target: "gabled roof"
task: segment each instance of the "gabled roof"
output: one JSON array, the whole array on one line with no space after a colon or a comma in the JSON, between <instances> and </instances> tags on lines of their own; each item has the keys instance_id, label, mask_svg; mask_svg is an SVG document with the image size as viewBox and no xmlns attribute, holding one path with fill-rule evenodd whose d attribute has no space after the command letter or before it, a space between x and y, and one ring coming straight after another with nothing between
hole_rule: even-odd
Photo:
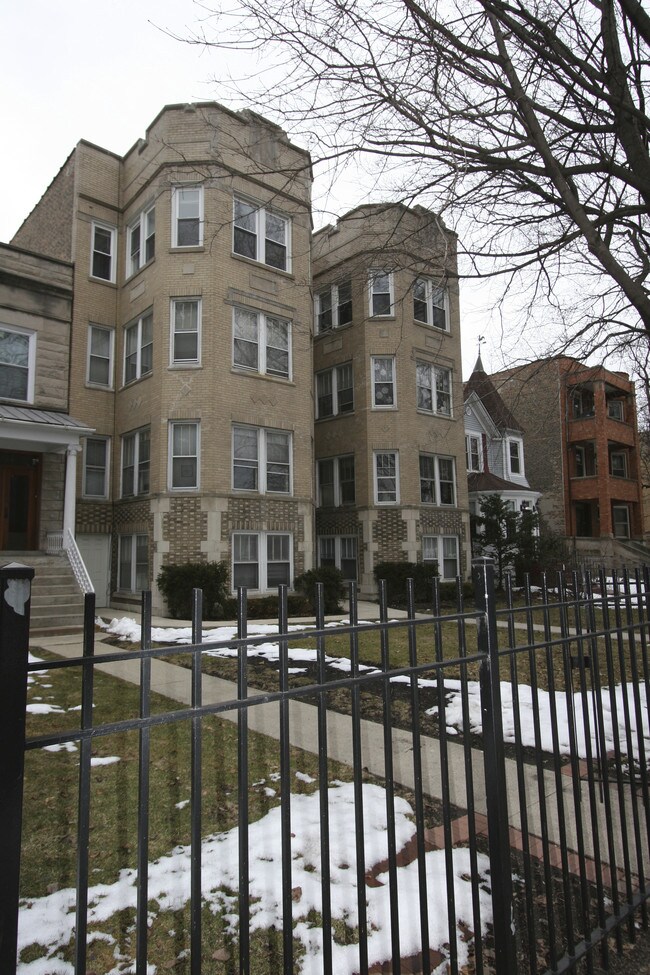
<instances>
[{"instance_id":1,"label":"gabled roof","mask_svg":"<svg viewBox=\"0 0 650 975\"><path fill-rule=\"evenodd\" d=\"M521 496L528 494L532 496L535 500L540 496L540 492L536 491L518 483L506 480L488 471L468 473L468 490L471 495L475 494L504 493L514 493Z\"/></svg>"},{"instance_id":2,"label":"gabled roof","mask_svg":"<svg viewBox=\"0 0 650 975\"><path fill-rule=\"evenodd\" d=\"M479 398L483 406L496 426L502 431L505 429L523 432L523 429L512 413L508 409L489 376L485 373L479 353L474 369L469 379L464 385L464 397L466 401L472 392Z\"/></svg>"}]
</instances>

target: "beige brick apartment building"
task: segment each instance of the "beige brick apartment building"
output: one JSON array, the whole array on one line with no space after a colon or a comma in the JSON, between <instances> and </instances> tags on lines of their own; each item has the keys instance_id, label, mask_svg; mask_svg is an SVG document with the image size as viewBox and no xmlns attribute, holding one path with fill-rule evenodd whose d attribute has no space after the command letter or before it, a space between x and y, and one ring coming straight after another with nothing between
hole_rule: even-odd
<instances>
[{"instance_id":1,"label":"beige brick apartment building","mask_svg":"<svg viewBox=\"0 0 650 975\"><path fill-rule=\"evenodd\" d=\"M425 209L400 207L361 207L311 238L310 156L290 143L282 130L249 111L234 113L214 103L166 106L124 158L82 140L12 240L13 252L36 252L74 270L72 314L66 339L70 365L68 398L60 404L84 429L80 462L67 467L68 515L101 604L128 604L143 587L154 588L154 607L163 609L154 583L165 562L226 560L232 588L245 584L252 593L269 591L316 564L337 563L367 591L373 591L372 569L378 561L436 559L447 578L467 570L467 505L460 373L460 338L454 240ZM15 398L0 382L0 402L34 409L38 402L27 392ZM37 546L44 547L43 518Z\"/></svg>"},{"instance_id":2,"label":"beige brick apartment building","mask_svg":"<svg viewBox=\"0 0 650 975\"><path fill-rule=\"evenodd\" d=\"M318 503L316 530L319 562L337 564L347 576L359 579L361 591L374 591L373 568L384 561L437 561L442 578L452 579L468 570L468 502L465 464L459 316L455 236L443 227L438 217L421 207L361 206L314 235L313 252L315 307L314 371L315 375L315 447Z\"/></svg>"},{"instance_id":3,"label":"beige brick apartment building","mask_svg":"<svg viewBox=\"0 0 650 975\"><path fill-rule=\"evenodd\" d=\"M165 560L227 559L234 583L265 591L311 566L313 511L310 255L310 172L308 155L288 142L283 131L249 112L235 114L215 104L165 107L145 135L124 157L80 141L12 243L74 264L75 278L71 341L70 411L96 428L86 443L77 483L76 533L102 603L111 590L124 596L152 583Z\"/></svg>"}]
</instances>

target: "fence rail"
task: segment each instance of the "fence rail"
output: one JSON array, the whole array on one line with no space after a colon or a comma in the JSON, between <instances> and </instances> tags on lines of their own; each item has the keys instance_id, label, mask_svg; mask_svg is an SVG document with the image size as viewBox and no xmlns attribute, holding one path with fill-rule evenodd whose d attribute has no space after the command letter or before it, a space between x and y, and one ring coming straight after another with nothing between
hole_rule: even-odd
<instances>
[{"instance_id":1,"label":"fence rail","mask_svg":"<svg viewBox=\"0 0 650 975\"><path fill-rule=\"evenodd\" d=\"M413 585L408 586L406 619L391 619L382 587L376 621L359 623L356 588L350 587L349 620L336 626L325 620L320 590L313 625L289 625L286 587L280 589L278 624L273 634L248 620L246 592L239 591L237 625L228 633L203 632L201 593L195 591L189 644L152 645L150 594L143 594L139 647L128 652L94 640L94 595L86 595L83 656L28 662L30 569L0 568L0 687L5 748L0 769L0 870L7 879L0 897L0 971L11 975L39 953L79 975L97 967L97 953L105 941L119 942L121 964L144 975L151 964L184 972L435 972L445 963L452 973L559 973L601 961L646 919L650 862L648 648L650 582L647 569L612 577L571 574L518 594L509 586L497 609L491 563L483 560L474 566L475 607L465 608L459 585L457 606L443 613L434 586L430 613L416 613ZM44 802L31 762L52 748L73 748L79 765L74 807L57 810L74 823L76 858L70 897L28 888L45 855L32 828L35 801ZM27 684L46 668L51 685L79 683L78 703L60 715L25 722ZM107 671L133 687L138 701L99 720ZM58 940L38 949L40 933L29 925L46 910L58 910ZM122 778L96 773L97 751L125 748ZM109 801L123 808L121 829L96 827ZM115 877L92 880L113 838ZM21 830L23 835L22 913L18 882ZM125 743L135 735L138 747L127 756ZM169 760L186 741L185 759ZM105 906L119 890L119 910ZM165 930L174 924L173 951Z\"/></svg>"}]
</instances>

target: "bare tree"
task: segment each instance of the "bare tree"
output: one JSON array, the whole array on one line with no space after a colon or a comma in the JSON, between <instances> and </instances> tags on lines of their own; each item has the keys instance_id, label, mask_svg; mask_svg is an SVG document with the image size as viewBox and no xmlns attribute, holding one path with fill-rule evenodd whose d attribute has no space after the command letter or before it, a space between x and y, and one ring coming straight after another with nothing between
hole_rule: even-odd
<instances>
[{"instance_id":1,"label":"bare tree","mask_svg":"<svg viewBox=\"0 0 650 975\"><path fill-rule=\"evenodd\" d=\"M191 41L223 48L259 48L261 64L273 68L265 81L264 71L241 87L251 101L309 143L316 163L360 153L377 161L385 189L408 203L419 202L443 214L447 224L458 229L466 265L477 276L503 275L510 290L527 280L529 309L541 298L552 311L559 347L579 353L619 351L650 340L649 118L646 103L649 85L650 17L637 0L304 0L240 0L238 9L214 11Z\"/></svg>"}]
</instances>

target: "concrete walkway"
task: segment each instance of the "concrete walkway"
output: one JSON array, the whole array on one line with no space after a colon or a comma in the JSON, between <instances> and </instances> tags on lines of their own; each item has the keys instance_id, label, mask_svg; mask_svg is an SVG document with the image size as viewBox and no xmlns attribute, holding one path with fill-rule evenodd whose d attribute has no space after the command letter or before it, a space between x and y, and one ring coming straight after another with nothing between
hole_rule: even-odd
<instances>
[{"instance_id":1,"label":"concrete walkway","mask_svg":"<svg viewBox=\"0 0 650 975\"><path fill-rule=\"evenodd\" d=\"M603 802L597 802L591 806L587 781L574 782L569 775L560 775L560 792L553 771L544 771L541 790L536 766L526 765L524 769L527 833L542 837L545 817L549 842L560 852L561 847L578 850L577 824L582 820L585 826L584 844L587 857L595 855L591 822L597 822L601 846L599 860L608 861ZM447 740L449 788L444 790L449 801L462 810L467 810L467 780L469 773L476 813L486 815L486 798L483 751ZM151 690L185 706L191 706L191 673L188 669L153 658L151 669ZM313 705L292 699L289 711L289 732L292 745L318 755L317 708ZM352 766L352 725L350 716L334 711L327 711L328 758ZM361 720L362 765L375 776L385 777L384 727L373 721ZM396 782L410 789L414 789L413 738L409 731L392 728L391 739L394 778ZM424 793L438 799L443 798L443 786L440 739L422 736L421 749ZM612 820L617 864L622 862L622 837L626 828L631 836L633 818L630 788L624 797L612 794ZM277 739L280 735L280 710L277 702L249 706L249 730ZM514 846L522 824L516 762L507 759L506 770L509 816ZM236 686L231 682L207 675L202 676L202 698L205 705L237 701ZM34 636L34 650L44 648L64 657L76 657L82 654L81 636ZM98 665L98 669L120 679L139 684L141 663L124 652L124 660ZM637 853L644 863L647 877L650 863L646 830L643 825L641 847ZM114 654L119 648L106 644L99 632L96 636L95 655ZM376 620L378 606L369 603L359 605L360 619ZM177 627L190 624L156 618L152 625ZM226 720L237 721L237 709L221 714ZM406 616L402 611L391 611L389 618L394 619ZM140 618L136 613L118 613L120 617ZM248 695L253 698L257 692L251 687ZM639 799L642 821L645 815Z\"/></svg>"}]
</instances>

